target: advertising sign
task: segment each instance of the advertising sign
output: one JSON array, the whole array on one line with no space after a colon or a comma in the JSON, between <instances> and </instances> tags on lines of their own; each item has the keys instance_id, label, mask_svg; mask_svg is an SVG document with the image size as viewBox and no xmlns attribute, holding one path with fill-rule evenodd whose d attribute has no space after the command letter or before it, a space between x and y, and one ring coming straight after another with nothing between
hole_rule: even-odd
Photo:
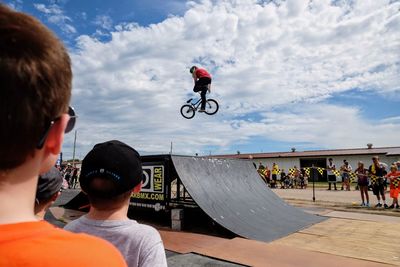
<instances>
[{"instance_id":1,"label":"advertising sign","mask_svg":"<svg viewBox=\"0 0 400 267\"><path fill-rule=\"evenodd\" d=\"M165 170L164 165L160 164L161 165L153 165L143 166L143 173L142 188L140 192L132 194L131 199L131 206L135 206L147 208L153 208L157 211L165 209Z\"/></svg>"}]
</instances>

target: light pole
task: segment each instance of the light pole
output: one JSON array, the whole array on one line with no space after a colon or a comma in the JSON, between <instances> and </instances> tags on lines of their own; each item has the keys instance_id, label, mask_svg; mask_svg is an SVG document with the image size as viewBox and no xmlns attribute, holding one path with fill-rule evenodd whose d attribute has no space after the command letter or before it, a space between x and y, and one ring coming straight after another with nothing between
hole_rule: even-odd
<instances>
[{"instance_id":1,"label":"light pole","mask_svg":"<svg viewBox=\"0 0 400 267\"><path fill-rule=\"evenodd\" d=\"M76 142L77 134L77 130L75 130L74 142L73 149L73 160L72 165L75 169L75 154Z\"/></svg>"},{"instance_id":2,"label":"light pole","mask_svg":"<svg viewBox=\"0 0 400 267\"><path fill-rule=\"evenodd\" d=\"M313 202L315 202L315 178L317 173L315 168L313 163L312 165L311 172L313 184Z\"/></svg>"}]
</instances>

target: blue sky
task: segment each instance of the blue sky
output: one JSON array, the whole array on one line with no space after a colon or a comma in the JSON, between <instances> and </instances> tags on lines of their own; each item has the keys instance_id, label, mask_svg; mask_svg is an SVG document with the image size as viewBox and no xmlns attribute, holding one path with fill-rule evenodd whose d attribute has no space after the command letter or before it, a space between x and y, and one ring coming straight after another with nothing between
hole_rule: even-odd
<instances>
[{"instance_id":1,"label":"blue sky","mask_svg":"<svg viewBox=\"0 0 400 267\"><path fill-rule=\"evenodd\" d=\"M115 1L37 0L7 0L7 4L18 10L32 14L53 30L67 44L73 64L74 79L72 104L80 116L77 125L77 156L82 158L96 143L111 139L118 139L136 147L142 154L169 153L171 141L175 153L204 155L242 152L247 153L289 151L293 146L299 150L365 147L368 142L378 146L399 146L400 114L400 1L386 0L312 0L277 0L273 1L241 0L186 1L180 0ZM192 93L192 82L188 69L193 63L205 68L213 74L212 97L219 101L221 109L214 117L198 113L193 120L184 120L179 113L179 108ZM66 136L63 151L67 158L72 156L73 134Z\"/></svg>"},{"instance_id":2,"label":"blue sky","mask_svg":"<svg viewBox=\"0 0 400 267\"><path fill-rule=\"evenodd\" d=\"M170 0L172 1L158 0L134 1L130 0L119 0L117 5L115 1L94 0L88 1L66 0L57 0L33 1L15 0L5 2L17 9L31 14L38 18L55 32L73 48L75 38L83 34L92 35L96 34L96 30L102 30L105 35L96 35L99 38L103 41L108 41L107 35L114 25L129 22L135 22L142 26L161 22L170 15L182 15L186 8L185 1L181 0ZM71 31L66 30L65 25L72 26Z\"/></svg>"}]
</instances>

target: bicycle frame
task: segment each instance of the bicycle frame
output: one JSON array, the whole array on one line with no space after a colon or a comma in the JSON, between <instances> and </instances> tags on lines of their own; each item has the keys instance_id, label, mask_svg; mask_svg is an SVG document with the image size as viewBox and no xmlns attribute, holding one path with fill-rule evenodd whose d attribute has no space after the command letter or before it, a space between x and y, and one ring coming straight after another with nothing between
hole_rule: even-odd
<instances>
[{"instance_id":1,"label":"bicycle frame","mask_svg":"<svg viewBox=\"0 0 400 267\"><path fill-rule=\"evenodd\" d=\"M193 107L196 111L197 110L201 103L201 98L200 98L194 103L192 102L193 98L192 98L187 101L188 105L190 103Z\"/></svg>"}]
</instances>

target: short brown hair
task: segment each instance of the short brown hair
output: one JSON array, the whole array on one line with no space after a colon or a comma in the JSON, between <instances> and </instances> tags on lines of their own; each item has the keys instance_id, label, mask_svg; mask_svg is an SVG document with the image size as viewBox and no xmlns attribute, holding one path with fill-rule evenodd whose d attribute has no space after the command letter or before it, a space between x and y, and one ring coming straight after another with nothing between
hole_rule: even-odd
<instances>
[{"instance_id":1,"label":"short brown hair","mask_svg":"<svg viewBox=\"0 0 400 267\"><path fill-rule=\"evenodd\" d=\"M71 89L72 75L70 59L62 42L48 29L36 19L28 15L14 11L4 5L0 4L0 82L1 86L0 95L0 170L12 169L23 164L27 157L32 154L50 122L68 110L68 106L71 95Z\"/></svg>"},{"instance_id":2,"label":"short brown hair","mask_svg":"<svg viewBox=\"0 0 400 267\"><path fill-rule=\"evenodd\" d=\"M94 207L99 210L108 210L116 206L119 206L125 202L132 194L132 190L127 190L129 191L110 197L97 197L88 192L87 194L90 204ZM94 191L112 192L117 190L116 185L109 179L102 177L94 177L90 183L90 188Z\"/></svg>"}]
</instances>

